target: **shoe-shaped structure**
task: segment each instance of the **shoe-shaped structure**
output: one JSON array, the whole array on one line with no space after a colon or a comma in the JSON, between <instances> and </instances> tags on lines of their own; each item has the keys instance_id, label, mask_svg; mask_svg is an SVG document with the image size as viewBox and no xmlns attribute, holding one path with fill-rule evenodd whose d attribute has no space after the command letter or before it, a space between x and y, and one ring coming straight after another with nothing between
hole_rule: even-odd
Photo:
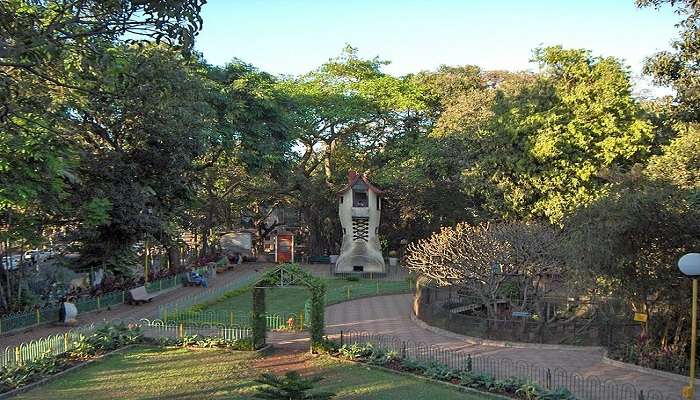
<instances>
[{"instance_id":1,"label":"shoe-shaped structure","mask_svg":"<svg viewBox=\"0 0 700 400\"><path fill-rule=\"evenodd\" d=\"M381 251L379 239L379 227L382 203L382 191L371 184L364 175L350 171L347 185L337 193L339 201L339 215L343 231L343 237L341 251L335 267L336 273L359 273L364 272L385 273L385 263Z\"/></svg>"}]
</instances>

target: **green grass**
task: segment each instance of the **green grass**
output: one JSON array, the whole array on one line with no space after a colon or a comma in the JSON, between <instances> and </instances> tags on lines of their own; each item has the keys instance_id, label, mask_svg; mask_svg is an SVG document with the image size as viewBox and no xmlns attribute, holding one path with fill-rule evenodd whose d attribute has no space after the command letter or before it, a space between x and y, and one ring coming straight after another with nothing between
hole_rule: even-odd
<instances>
[{"instance_id":1,"label":"green grass","mask_svg":"<svg viewBox=\"0 0 700 400\"><path fill-rule=\"evenodd\" d=\"M245 367L247 361L252 357L254 353L238 353L210 350L165 349L138 347L115 355L67 375L43 387L28 392L17 399L96 399L122 399L185 398L224 398L241 388L240 384L248 381L249 373Z\"/></svg>"},{"instance_id":2,"label":"green grass","mask_svg":"<svg viewBox=\"0 0 700 400\"><path fill-rule=\"evenodd\" d=\"M68 399L72 400L159 399L250 399L255 390L254 378L264 371L251 369L250 364L255 355L251 353L220 350L196 350L137 347L95 363L65 376L47 385L21 395L16 399ZM488 397L464 393L436 384L373 369L359 365L344 363L329 357L320 357L309 362L313 373L325 377L317 389L337 393L336 400L364 399L383 400L407 399L476 400Z\"/></svg>"},{"instance_id":3,"label":"green grass","mask_svg":"<svg viewBox=\"0 0 700 400\"><path fill-rule=\"evenodd\" d=\"M230 292L216 300L195 306L188 312L182 313L178 319L187 322L209 323L213 322L230 323L231 315L237 323L246 324L252 309L252 295L249 287L245 287ZM331 304L354 298L370 296L382 294L407 292L412 286L406 281L393 281L362 279L355 281L339 278L324 279L327 288L326 304ZM283 315L294 314L298 316L309 296L309 291L301 287L290 287L288 288L274 288L266 289L266 308L268 313Z\"/></svg>"}]
</instances>

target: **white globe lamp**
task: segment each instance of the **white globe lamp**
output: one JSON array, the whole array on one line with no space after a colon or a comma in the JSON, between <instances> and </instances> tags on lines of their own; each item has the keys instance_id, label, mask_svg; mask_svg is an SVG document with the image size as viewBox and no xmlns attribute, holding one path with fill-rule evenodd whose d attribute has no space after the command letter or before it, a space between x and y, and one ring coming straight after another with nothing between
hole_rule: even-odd
<instances>
[{"instance_id":1,"label":"white globe lamp","mask_svg":"<svg viewBox=\"0 0 700 400\"><path fill-rule=\"evenodd\" d=\"M678 262L678 267L683 274L690 277L700 277L700 253L688 253L681 257Z\"/></svg>"},{"instance_id":2,"label":"white globe lamp","mask_svg":"<svg viewBox=\"0 0 700 400\"><path fill-rule=\"evenodd\" d=\"M700 253L687 253L678 260L678 267L681 272L692 279L692 294L691 317L691 347L690 364L689 385L683 388L682 394L687 399L693 399L695 390L695 369L696 349L697 327L697 308L698 286L698 277L700 277Z\"/></svg>"}]
</instances>

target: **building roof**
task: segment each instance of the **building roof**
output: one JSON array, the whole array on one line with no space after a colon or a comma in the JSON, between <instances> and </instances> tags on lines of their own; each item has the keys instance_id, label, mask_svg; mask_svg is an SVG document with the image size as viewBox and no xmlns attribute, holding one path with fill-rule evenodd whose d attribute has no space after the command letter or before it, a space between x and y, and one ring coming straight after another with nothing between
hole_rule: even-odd
<instances>
[{"instance_id":1,"label":"building roof","mask_svg":"<svg viewBox=\"0 0 700 400\"><path fill-rule=\"evenodd\" d=\"M335 194L339 196L343 194L352 188L358 181L362 181L363 183L367 185L368 189L372 191L378 195L382 195L383 191L379 189L371 183L369 181L363 174L356 173L358 172L351 170L348 173L348 184L346 185Z\"/></svg>"}]
</instances>

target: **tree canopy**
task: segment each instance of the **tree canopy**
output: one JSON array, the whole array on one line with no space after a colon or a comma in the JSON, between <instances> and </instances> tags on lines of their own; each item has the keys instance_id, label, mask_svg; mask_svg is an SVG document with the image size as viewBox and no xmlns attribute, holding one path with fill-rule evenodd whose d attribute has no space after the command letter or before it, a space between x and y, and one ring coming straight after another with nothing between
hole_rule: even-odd
<instances>
[{"instance_id":1,"label":"tree canopy","mask_svg":"<svg viewBox=\"0 0 700 400\"><path fill-rule=\"evenodd\" d=\"M681 253L698 249L700 190L700 131L698 127L698 8L695 1L638 0L641 7L674 7L681 17L680 36L668 50L649 57L644 71L657 82L676 90L670 98L641 98L633 93L634 80L626 63L613 55L597 55L588 50L548 46L533 50L534 71L489 71L474 65L452 65L395 77L384 70L388 62L378 56L366 58L350 44L320 66L297 76L275 76L237 59L216 67L192 49L201 26L202 0L141 1L11 0L0 3L0 222L4 256L56 240L73 247L81 257L68 265L78 271L101 268L122 277L134 274L135 250L143 240L167 251L171 273L181 270L179 253L187 233L196 237L198 256L216 255L218 235L244 226L254 229L257 253L283 221L274 221L273 212L287 208L299 216L295 232L308 255L329 255L338 252L341 236L335 192L346 184L348 170L360 171L384 191L381 233L384 254L410 243L409 266L443 284L471 285L492 298L498 291L498 277L492 274L494 262L517 277L517 294L545 298L538 281L543 275L564 275L580 294L620 297L633 308L650 313L658 325L683 324L684 304L663 282L685 285L672 265ZM22 278L26 271L0 270L0 305L4 311L17 310L32 302ZM683 328L674 340L661 333L658 343L677 343L677 355L685 351Z\"/></svg>"}]
</instances>

